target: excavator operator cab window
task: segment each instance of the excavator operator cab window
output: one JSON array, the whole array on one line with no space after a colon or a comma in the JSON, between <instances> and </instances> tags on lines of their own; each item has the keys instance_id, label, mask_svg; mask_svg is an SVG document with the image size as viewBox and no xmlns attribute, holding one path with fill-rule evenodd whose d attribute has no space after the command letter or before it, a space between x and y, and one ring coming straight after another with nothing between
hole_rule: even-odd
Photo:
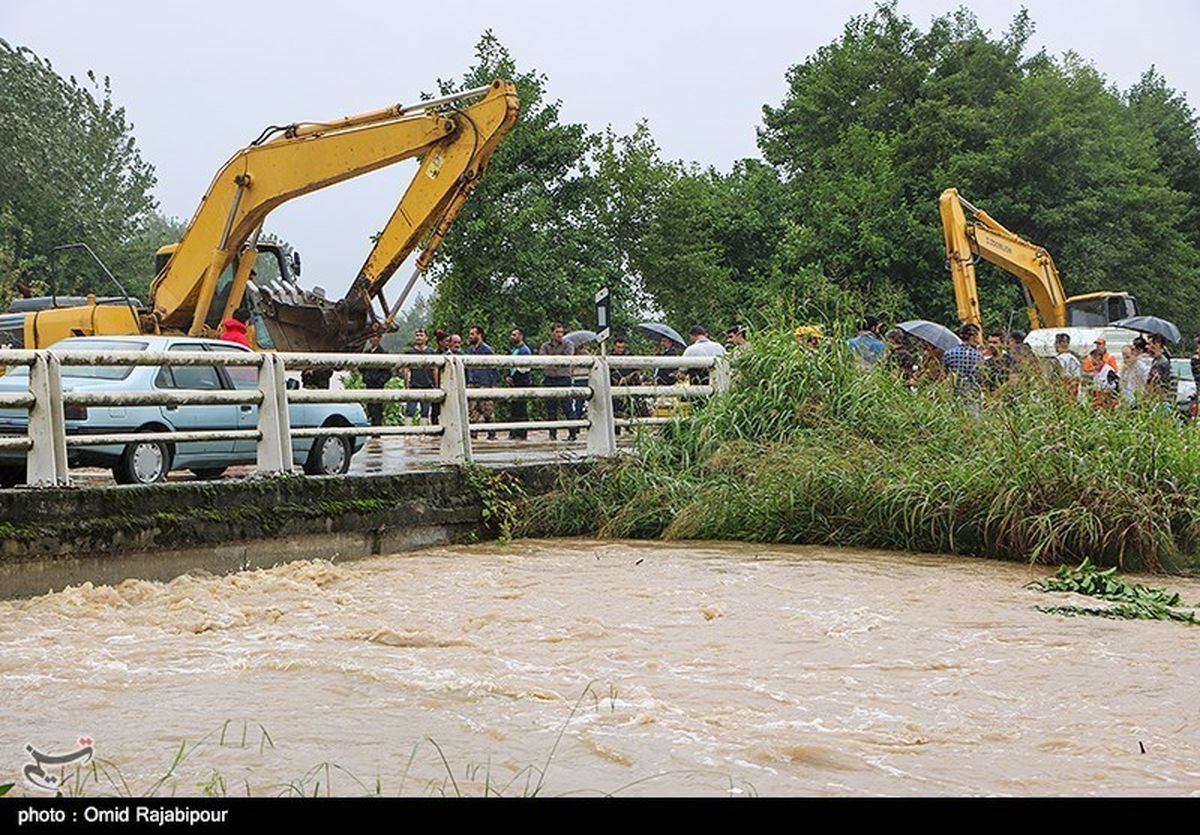
<instances>
[{"instance_id":1,"label":"excavator operator cab window","mask_svg":"<svg viewBox=\"0 0 1200 835\"><path fill-rule=\"evenodd\" d=\"M1103 327L1109 324L1108 311L1108 299L1102 297L1071 302L1067 307L1067 327Z\"/></svg>"},{"instance_id":2,"label":"excavator operator cab window","mask_svg":"<svg viewBox=\"0 0 1200 835\"><path fill-rule=\"evenodd\" d=\"M275 247L265 247L256 252L250 279L257 287L267 286L281 277L287 275L285 265L279 249ZM235 272L238 265L235 260L222 272L217 282L206 323L210 327L214 329L220 326L232 286Z\"/></svg>"},{"instance_id":3,"label":"excavator operator cab window","mask_svg":"<svg viewBox=\"0 0 1200 835\"><path fill-rule=\"evenodd\" d=\"M253 282L258 288L269 288L270 283L286 281L288 276L287 263L284 259L280 248L273 246L262 246L256 254ZM276 346L262 312L251 307L251 323L254 333L254 342L257 348L264 350L274 350Z\"/></svg>"},{"instance_id":4,"label":"excavator operator cab window","mask_svg":"<svg viewBox=\"0 0 1200 835\"><path fill-rule=\"evenodd\" d=\"M1109 321L1114 322L1126 318L1137 316L1138 312L1136 300L1133 296L1114 296L1108 298L1109 306Z\"/></svg>"},{"instance_id":5,"label":"excavator operator cab window","mask_svg":"<svg viewBox=\"0 0 1200 835\"><path fill-rule=\"evenodd\" d=\"M236 262L231 262L221 274L218 279L211 304L205 322L211 328L215 329L221 324L223 312L231 290Z\"/></svg>"},{"instance_id":6,"label":"excavator operator cab window","mask_svg":"<svg viewBox=\"0 0 1200 835\"><path fill-rule=\"evenodd\" d=\"M259 249L256 255L254 269L255 276L253 280L257 287L267 286L274 280L283 278L288 275L279 249L273 248Z\"/></svg>"},{"instance_id":7,"label":"excavator operator cab window","mask_svg":"<svg viewBox=\"0 0 1200 835\"><path fill-rule=\"evenodd\" d=\"M1114 294L1069 302L1067 308L1067 325L1071 327L1104 327L1116 321L1137 315L1137 305L1134 297L1122 294Z\"/></svg>"}]
</instances>

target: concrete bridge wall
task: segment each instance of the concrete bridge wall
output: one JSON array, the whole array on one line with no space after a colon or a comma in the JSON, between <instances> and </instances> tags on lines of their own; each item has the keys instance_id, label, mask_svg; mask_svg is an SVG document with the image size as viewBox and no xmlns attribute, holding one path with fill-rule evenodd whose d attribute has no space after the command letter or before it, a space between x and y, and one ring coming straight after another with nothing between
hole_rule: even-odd
<instances>
[{"instance_id":1,"label":"concrete bridge wall","mask_svg":"<svg viewBox=\"0 0 1200 835\"><path fill-rule=\"evenodd\" d=\"M528 495L548 490L561 470L582 464L555 464L491 469L454 468L432 472L334 478L288 477L253 480L67 489L0 491L0 598L31 596L82 582L113 583L129 578L166 580L195 569L223 573L311 558L352 559L435 544L491 536L482 519L486 479L514 478Z\"/></svg>"}]
</instances>

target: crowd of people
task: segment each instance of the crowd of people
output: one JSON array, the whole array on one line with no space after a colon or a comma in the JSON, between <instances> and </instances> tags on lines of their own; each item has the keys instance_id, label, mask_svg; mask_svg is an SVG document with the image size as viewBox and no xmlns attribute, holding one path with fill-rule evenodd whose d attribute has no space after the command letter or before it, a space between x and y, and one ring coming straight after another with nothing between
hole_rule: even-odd
<instances>
[{"instance_id":1,"label":"crowd of people","mask_svg":"<svg viewBox=\"0 0 1200 835\"><path fill-rule=\"evenodd\" d=\"M1053 359L1041 361L1027 342L1025 332L993 333L986 335L977 324L965 323L956 330L957 343L944 348L894 327L884 333L879 318L870 315L861 322L857 333L846 342L858 364L868 368L884 364L914 388L924 383L948 381L957 395L974 412L984 398L1024 379L1048 379L1056 382L1066 397L1089 402L1098 409L1148 402L1175 405L1177 381L1172 369L1166 339L1158 333L1139 335L1121 350L1121 362L1109 351L1106 339L1100 336L1079 355L1068 332L1056 333ZM823 336L818 326L803 326L796 331L796 340L807 346L819 345ZM1196 337L1196 352L1190 359L1194 377L1200 373L1200 336Z\"/></svg>"},{"instance_id":2,"label":"crowd of people","mask_svg":"<svg viewBox=\"0 0 1200 835\"><path fill-rule=\"evenodd\" d=\"M592 354L595 343L569 340L563 322L554 322L546 339L535 349L528 344L523 329L514 326L509 333L510 367L467 366L466 385L470 388L535 387L534 368L522 359L533 355L562 357ZM411 354L494 355L498 352L487 341L485 328L474 324L467 331L466 347L460 334L439 328L431 332L419 327L404 352ZM406 389L435 389L441 386L441 368L405 365L397 367L364 368L361 375L366 388L381 389L400 376ZM650 381L663 386L683 382L704 384L708 381L707 369L684 372L668 367L654 369L648 380L639 368L624 368L610 361L610 381L613 386L636 386ZM711 339L702 325L690 329L686 348L665 335L658 341L656 356L719 356L725 354L725 346ZM587 388L588 367L563 364L540 367L538 385L549 388ZM581 396L544 399L545 421L578 421L583 419L587 403ZM497 403L493 399L469 398L469 424L478 428L497 421ZM404 415L411 423L438 424L440 416L439 403L428 401L406 402ZM618 418L631 418L647 412L646 403L639 398L613 397L613 409ZM516 398L506 401L506 423L529 422L529 399ZM611 342L610 358L632 355L628 338L617 336ZM371 402L367 407L368 421L374 426L384 425L384 404ZM726 334L731 347L746 343L744 331L734 326ZM305 387L329 387L328 374L322 378L304 376ZM369 353L384 353L381 337L370 338L364 350ZM513 427L508 435L511 440L527 440L527 428ZM481 428L472 429L472 438L486 432L488 439L496 439L496 432ZM578 427L567 427L567 440L577 440ZM558 440L560 430L549 428L549 439Z\"/></svg>"},{"instance_id":3,"label":"crowd of people","mask_svg":"<svg viewBox=\"0 0 1200 835\"><path fill-rule=\"evenodd\" d=\"M892 328L885 331L879 318L867 315L845 345L862 368L887 367L913 389L931 383L948 384L969 410L977 414L983 400L1028 379L1053 380L1066 397L1108 409L1145 402L1175 405L1177 384L1165 339L1159 334L1140 335L1122 348L1120 363L1101 336L1079 354L1068 333L1057 333L1053 359L1038 359L1022 331L986 334L977 324L963 324L949 340L940 339L935 325L929 335ZM522 359L533 355L565 357L592 353L593 342L568 339L564 324L554 321L547 337L536 350L527 343L524 331L516 326L508 333L511 367L471 366L465 371L468 388L527 388L535 386L534 368ZM610 359L630 355L630 341L618 335L609 350L611 382L613 386L707 384L708 369L681 370L665 365L654 369L624 368ZM481 325L470 326L466 339L445 329L416 329L406 354L496 355ZM745 329L737 325L726 330L724 344L711 339L703 326L690 328L687 345L663 332L654 351L660 357L719 356L742 350L749 344ZM363 386L382 389L395 377L402 377L405 389L439 389L442 370L436 366L364 368ZM587 388L587 366L551 365L539 369L541 387ZM578 396L545 399L544 415L547 422L583 420L587 402ZM404 415L413 423L438 424L441 410L437 401L405 402ZM469 420L474 428L497 422L496 400L469 398ZM820 325L803 325L795 329L795 339L808 351L830 345ZM649 411L645 399L614 396L613 407L617 418L633 418ZM239 309L223 328L223 338L246 345L246 313ZM506 421L523 424L529 420L529 399L506 400ZM304 387L329 388L331 371L311 369L303 373ZM372 402L365 407L372 426L384 424L384 404ZM1194 378L1200 379L1200 338L1190 362ZM528 429L514 426L508 434L512 440L527 440ZM364 349L372 354L385 352L378 335ZM472 437L483 431L493 440L497 432L475 428ZM579 428L569 427L566 436L575 441ZM558 428L549 428L549 439L558 439Z\"/></svg>"}]
</instances>

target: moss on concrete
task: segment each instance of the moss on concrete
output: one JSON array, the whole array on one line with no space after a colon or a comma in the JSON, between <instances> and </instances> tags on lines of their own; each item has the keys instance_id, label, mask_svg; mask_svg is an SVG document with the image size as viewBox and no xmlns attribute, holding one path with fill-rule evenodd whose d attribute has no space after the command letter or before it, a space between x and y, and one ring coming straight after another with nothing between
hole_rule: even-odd
<instances>
[{"instance_id":1,"label":"moss on concrete","mask_svg":"<svg viewBox=\"0 0 1200 835\"><path fill-rule=\"evenodd\" d=\"M492 485L472 470L450 469L435 472L385 476L326 478L285 477L257 480L172 483L152 486L0 491L0 559L6 562L61 557L96 556L134 550L225 544L299 534L393 530L411 525L445 525L491 536L499 533ZM508 468L504 477L527 492L538 493L552 485L563 465Z\"/></svg>"}]
</instances>

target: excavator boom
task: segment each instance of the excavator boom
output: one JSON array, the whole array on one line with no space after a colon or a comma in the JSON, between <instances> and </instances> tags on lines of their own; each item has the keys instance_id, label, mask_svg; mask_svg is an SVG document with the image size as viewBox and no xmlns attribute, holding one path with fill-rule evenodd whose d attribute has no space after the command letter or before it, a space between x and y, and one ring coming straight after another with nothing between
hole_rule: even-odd
<instances>
[{"instance_id":1,"label":"excavator boom","mask_svg":"<svg viewBox=\"0 0 1200 835\"><path fill-rule=\"evenodd\" d=\"M218 173L172 258L152 286L153 317L162 329L185 329L191 335L210 333L242 302L253 258L240 259L220 311L212 304L222 275L247 244L255 240L268 213L290 199L413 157L421 157L420 167L343 301L333 305L311 296L300 303L267 297L261 306L277 346L308 350L338 350L357 347L377 326L371 298L382 295L383 285L426 236L433 235L418 268L426 268L442 236L484 171L498 143L515 122L519 106L515 86L497 80L489 86L409 107L397 106L333 122L292 125L236 154ZM458 109L444 109L466 98L484 96L480 101Z\"/></svg>"},{"instance_id":2,"label":"excavator boom","mask_svg":"<svg viewBox=\"0 0 1200 835\"><path fill-rule=\"evenodd\" d=\"M1063 327L1066 323L1066 300L1060 278L1052 258L1046 250L1010 231L990 216L961 197L954 188L942 192L939 203L947 254L960 322L981 323L974 259L981 257L1019 278L1030 304L1028 310L1031 327ZM969 221L966 215L968 211L972 214Z\"/></svg>"},{"instance_id":3,"label":"excavator boom","mask_svg":"<svg viewBox=\"0 0 1200 835\"><path fill-rule=\"evenodd\" d=\"M960 321L982 325L975 271L976 258L983 258L1018 278L1024 291L1031 328L1099 327L1137 314L1136 300L1128 293L1107 291L1066 297L1054 260L1046 249L1009 230L985 212L961 197L955 188L942 192L939 202L946 252Z\"/></svg>"},{"instance_id":4,"label":"excavator boom","mask_svg":"<svg viewBox=\"0 0 1200 835\"><path fill-rule=\"evenodd\" d=\"M149 305L133 323L129 312L102 310L103 318L80 307L40 311L26 327L27 342L40 346L74 334L171 332L210 337L248 295L262 225L271 211L291 199L418 156L420 166L344 299L335 303L298 289L286 298L266 287L249 292L277 347L296 350L356 350L367 337L382 330L372 300L383 300L383 286L410 254L425 242L411 285L430 262L440 242L483 173L499 142L516 121L520 102L513 83L497 79L488 86L409 106L399 105L331 122L294 124L267 130L258 140L235 154L218 172L185 231L151 285Z\"/></svg>"}]
</instances>

